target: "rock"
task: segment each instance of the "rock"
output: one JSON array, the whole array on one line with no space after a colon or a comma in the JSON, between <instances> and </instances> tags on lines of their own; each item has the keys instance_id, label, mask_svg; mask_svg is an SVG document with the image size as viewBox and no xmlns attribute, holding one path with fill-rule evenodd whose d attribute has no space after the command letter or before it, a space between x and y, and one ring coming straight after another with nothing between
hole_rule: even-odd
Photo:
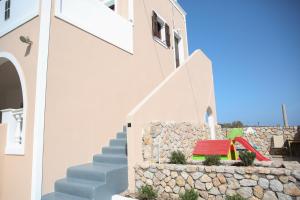
<instances>
[{"instance_id":1,"label":"rock","mask_svg":"<svg viewBox=\"0 0 300 200\"><path fill-rule=\"evenodd\" d=\"M277 193L278 199L281 200L292 200L292 197L289 196L285 194L281 193Z\"/></svg>"},{"instance_id":2,"label":"rock","mask_svg":"<svg viewBox=\"0 0 300 200\"><path fill-rule=\"evenodd\" d=\"M254 196L255 196L260 199L263 197L264 193L264 191L262 187L260 186L255 186L253 189Z\"/></svg>"},{"instance_id":3,"label":"rock","mask_svg":"<svg viewBox=\"0 0 300 200\"><path fill-rule=\"evenodd\" d=\"M278 200L275 193L271 191L268 191L264 193L263 200Z\"/></svg>"},{"instance_id":4,"label":"rock","mask_svg":"<svg viewBox=\"0 0 300 200\"><path fill-rule=\"evenodd\" d=\"M245 174L245 172L244 168L239 167L235 169L235 172L239 174Z\"/></svg>"},{"instance_id":5,"label":"rock","mask_svg":"<svg viewBox=\"0 0 300 200\"><path fill-rule=\"evenodd\" d=\"M198 180L195 182L195 188L199 190L205 190L206 189L205 184Z\"/></svg>"},{"instance_id":6,"label":"rock","mask_svg":"<svg viewBox=\"0 0 300 200\"><path fill-rule=\"evenodd\" d=\"M179 186L175 186L173 189L173 192L176 194L178 194L180 190L180 187Z\"/></svg>"},{"instance_id":7,"label":"rock","mask_svg":"<svg viewBox=\"0 0 300 200\"><path fill-rule=\"evenodd\" d=\"M234 178L235 178L239 180L244 179L244 176L239 174L234 174Z\"/></svg>"},{"instance_id":8,"label":"rock","mask_svg":"<svg viewBox=\"0 0 300 200\"><path fill-rule=\"evenodd\" d=\"M166 176L162 173L159 171L155 173L155 175L159 180L163 180Z\"/></svg>"},{"instance_id":9,"label":"rock","mask_svg":"<svg viewBox=\"0 0 300 200\"><path fill-rule=\"evenodd\" d=\"M178 173L173 171L171 173L171 177L174 178L176 178L178 175Z\"/></svg>"},{"instance_id":10,"label":"rock","mask_svg":"<svg viewBox=\"0 0 300 200\"><path fill-rule=\"evenodd\" d=\"M145 184L143 182L139 180L140 181L136 181L136 187L139 189L140 188Z\"/></svg>"},{"instance_id":11,"label":"rock","mask_svg":"<svg viewBox=\"0 0 300 200\"><path fill-rule=\"evenodd\" d=\"M218 178L217 177L213 179L213 184L216 188L217 187L220 185L221 185L221 184Z\"/></svg>"},{"instance_id":12,"label":"rock","mask_svg":"<svg viewBox=\"0 0 300 200\"><path fill-rule=\"evenodd\" d=\"M253 180L258 181L259 177L256 175L251 175L250 179L251 178Z\"/></svg>"},{"instance_id":13,"label":"rock","mask_svg":"<svg viewBox=\"0 0 300 200\"><path fill-rule=\"evenodd\" d=\"M177 185L182 187L185 186L185 181L183 177L179 176L176 178L176 183Z\"/></svg>"},{"instance_id":14,"label":"rock","mask_svg":"<svg viewBox=\"0 0 300 200\"><path fill-rule=\"evenodd\" d=\"M289 177L287 176L280 176L279 179L282 183L288 183L289 179Z\"/></svg>"},{"instance_id":15,"label":"rock","mask_svg":"<svg viewBox=\"0 0 300 200\"><path fill-rule=\"evenodd\" d=\"M233 175L228 173L226 173L223 175L227 178L233 177Z\"/></svg>"},{"instance_id":16,"label":"rock","mask_svg":"<svg viewBox=\"0 0 300 200\"><path fill-rule=\"evenodd\" d=\"M236 191L231 189L227 189L226 194L226 195L231 196L235 195L236 193Z\"/></svg>"},{"instance_id":17,"label":"rock","mask_svg":"<svg viewBox=\"0 0 300 200\"><path fill-rule=\"evenodd\" d=\"M172 194L171 192L170 197L172 199L179 199L179 195L177 194Z\"/></svg>"},{"instance_id":18,"label":"rock","mask_svg":"<svg viewBox=\"0 0 300 200\"><path fill-rule=\"evenodd\" d=\"M268 180L264 178L260 178L258 182L259 186L260 186L264 189L268 189L269 187L269 181Z\"/></svg>"},{"instance_id":19,"label":"rock","mask_svg":"<svg viewBox=\"0 0 300 200\"><path fill-rule=\"evenodd\" d=\"M239 188L241 189L237 190L237 193L241 195L242 197L247 199L248 198L249 198L253 195L252 190L252 188L250 187L242 187L244 188Z\"/></svg>"},{"instance_id":20,"label":"rock","mask_svg":"<svg viewBox=\"0 0 300 200\"><path fill-rule=\"evenodd\" d=\"M204 183L211 182L212 181L211 177L207 176L209 175L204 174L200 179L200 181Z\"/></svg>"},{"instance_id":21,"label":"rock","mask_svg":"<svg viewBox=\"0 0 300 200\"><path fill-rule=\"evenodd\" d=\"M226 183L226 179L223 174L217 174L218 180L219 178L220 183L225 184Z\"/></svg>"},{"instance_id":22,"label":"rock","mask_svg":"<svg viewBox=\"0 0 300 200\"><path fill-rule=\"evenodd\" d=\"M161 186L165 187L166 186L166 182L162 181L160 183Z\"/></svg>"},{"instance_id":23,"label":"rock","mask_svg":"<svg viewBox=\"0 0 300 200\"><path fill-rule=\"evenodd\" d=\"M171 193L172 191L172 190L168 185L167 187L166 185L165 190L167 193Z\"/></svg>"},{"instance_id":24,"label":"rock","mask_svg":"<svg viewBox=\"0 0 300 200\"><path fill-rule=\"evenodd\" d=\"M213 184L211 183L206 183L205 186L206 184L206 189L209 190L213 187Z\"/></svg>"},{"instance_id":25,"label":"rock","mask_svg":"<svg viewBox=\"0 0 300 200\"><path fill-rule=\"evenodd\" d=\"M151 179L147 179L146 182L146 184L152 186L153 185L153 181Z\"/></svg>"},{"instance_id":26,"label":"rock","mask_svg":"<svg viewBox=\"0 0 300 200\"><path fill-rule=\"evenodd\" d=\"M168 186L171 186L169 187L174 188L176 184L176 181L173 179L172 179L168 182Z\"/></svg>"},{"instance_id":27,"label":"rock","mask_svg":"<svg viewBox=\"0 0 300 200\"><path fill-rule=\"evenodd\" d=\"M209 195L208 192L204 191L200 191L199 194L202 198L207 199L208 199Z\"/></svg>"},{"instance_id":28,"label":"rock","mask_svg":"<svg viewBox=\"0 0 300 200\"><path fill-rule=\"evenodd\" d=\"M273 179L275 180L271 180L270 183L270 188L272 191L279 192L283 191L283 186L281 182L277 180Z\"/></svg>"},{"instance_id":29,"label":"rock","mask_svg":"<svg viewBox=\"0 0 300 200\"><path fill-rule=\"evenodd\" d=\"M212 188L207 192L210 194L215 195L219 195L220 193L218 189L219 188L214 187Z\"/></svg>"},{"instance_id":30,"label":"rock","mask_svg":"<svg viewBox=\"0 0 300 200\"><path fill-rule=\"evenodd\" d=\"M277 175L284 175L285 173L285 169L281 168L273 168L275 169L271 169L271 174L279 176Z\"/></svg>"},{"instance_id":31,"label":"rock","mask_svg":"<svg viewBox=\"0 0 300 200\"><path fill-rule=\"evenodd\" d=\"M257 185L257 181L250 179L244 179L240 181L240 185L243 186L248 187L249 186L253 186Z\"/></svg>"},{"instance_id":32,"label":"rock","mask_svg":"<svg viewBox=\"0 0 300 200\"><path fill-rule=\"evenodd\" d=\"M292 183L296 183L297 180L293 177L291 176L289 176L289 181L294 182Z\"/></svg>"},{"instance_id":33,"label":"rock","mask_svg":"<svg viewBox=\"0 0 300 200\"><path fill-rule=\"evenodd\" d=\"M171 179L171 177L169 176L164 179L164 180L166 183L170 181Z\"/></svg>"},{"instance_id":34,"label":"rock","mask_svg":"<svg viewBox=\"0 0 300 200\"><path fill-rule=\"evenodd\" d=\"M156 186L160 184L160 182L158 178L156 176L155 178L154 176L153 181L154 186Z\"/></svg>"},{"instance_id":35,"label":"rock","mask_svg":"<svg viewBox=\"0 0 300 200\"><path fill-rule=\"evenodd\" d=\"M163 172L166 176L169 176L170 174L170 170L164 169Z\"/></svg>"},{"instance_id":36,"label":"rock","mask_svg":"<svg viewBox=\"0 0 300 200\"><path fill-rule=\"evenodd\" d=\"M181 174L182 177L186 180L188 178L189 174L183 171Z\"/></svg>"},{"instance_id":37,"label":"rock","mask_svg":"<svg viewBox=\"0 0 300 200\"><path fill-rule=\"evenodd\" d=\"M154 175L154 174L148 171L144 172L144 177L149 179L153 179Z\"/></svg>"},{"instance_id":38,"label":"rock","mask_svg":"<svg viewBox=\"0 0 300 200\"><path fill-rule=\"evenodd\" d=\"M240 186L239 182L237 180L233 178L228 178L227 181L229 190L230 189L238 189Z\"/></svg>"},{"instance_id":39,"label":"rock","mask_svg":"<svg viewBox=\"0 0 300 200\"><path fill-rule=\"evenodd\" d=\"M194 181L192 177L190 175L187 180L188 184L192 187L194 187Z\"/></svg>"},{"instance_id":40,"label":"rock","mask_svg":"<svg viewBox=\"0 0 300 200\"><path fill-rule=\"evenodd\" d=\"M215 178L216 176L216 174L215 173L211 173L208 175L212 178Z\"/></svg>"},{"instance_id":41,"label":"rock","mask_svg":"<svg viewBox=\"0 0 300 200\"><path fill-rule=\"evenodd\" d=\"M192 165L188 165L190 166L187 166L187 172L196 172L197 171L197 167Z\"/></svg>"},{"instance_id":42,"label":"rock","mask_svg":"<svg viewBox=\"0 0 300 200\"><path fill-rule=\"evenodd\" d=\"M219 188L219 190L221 194L225 194L227 189L227 185L223 184L225 185L220 185Z\"/></svg>"},{"instance_id":43,"label":"rock","mask_svg":"<svg viewBox=\"0 0 300 200\"><path fill-rule=\"evenodd\" d=\"M200 178L200 177L204 174L200 172L196 172L192 174L193 179L196 180Z\"/></svg>"},{"instance_id":44,"label":"rock","mask_svg":"<svg viewBox=\"0 0 300 200\"><path fill-rule=\"evenodd\" d=\"M284 187L284 193L291 196L300 196L300 189L293 183L287 183L289 184L285 184Z\"/></svg>"},{"instance_id":45,"label":"rock","mask_svg":"<svg viewBox=\"0 0 300 200\"><path fill-rule=\"evenodd\" d=\"M266 178L270 180L276 178L272 175L267 175Z\"/></svg>"},{"instance_id":46,"label":"rock","mask_svg":"<svg viewBox=\"0 0 300 200\"><path fill-rule=\"evenodd\" d=\"M192 189L190 185L188 184L186 184L184 188L186 189L184 190L188 190Z\"/></svg>"},{"instance_id":47,"label":"rock","mask_svg":"<svg viewBox=\"0 0 300 200\"><path fill-rule=\"evenodd\" d=\"M299 181L300 181L300 170L297 170L293 171L292 175Z\"/></svg>"}]
</instances>

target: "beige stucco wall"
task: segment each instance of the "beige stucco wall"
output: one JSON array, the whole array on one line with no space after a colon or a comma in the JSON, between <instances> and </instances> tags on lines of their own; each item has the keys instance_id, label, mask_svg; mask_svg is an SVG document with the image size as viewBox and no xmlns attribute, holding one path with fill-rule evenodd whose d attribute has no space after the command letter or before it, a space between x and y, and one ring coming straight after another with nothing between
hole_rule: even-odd
<instances>
[{"instance_id":1,"label":"beige stucco wall","mask_svg":"<svg viewBox=\"0 0 300 200\"><path fill-rule=\"evenodd\" d=\"M175 69L174 49L168 49L154 41L152 37L152 27L151 22L152 10L154 9L169 23L172 30L172 4L167 0L147 0L143 1L135 0L134 5L135 18L134 25L134 55L130 54L59 19L52 16L51 23L47 86L44 143L43 180L43 193L53 192L55 180L65 177L67 167L91 161L93 155L100 152L102 147L108 144L109 139L115 137L116 132L121 130L125 123L127 114L134 107L155 87ZM182 21L174 24L185 31L184 19L174 14L174 21ZM174 13L179 12L174 8ZM173 38L171 41L173 46Z\"/></svg>"},{"instance_id":2,"label":"beige stucco wall","mask_svg":"<svg viewBox=\"0 0 300 200\"><path fill-rule=\"evenodd\" d=\"M212 69L211 61L199 50L192 54L188 61L173 73L148 96L144 99L143 103L134 108L128 116L127 121L132 127L128 129L128 148L129 182L129 187L133 192L134 188L134 173L133 168L137 162L143 162L142 155L142 140L143 128L153 121L165 121L190 122L200 124L204 124L205 122L204 116L208 107L212 109L214 118L216 119L215 99L213 94L214 88Z\"/></svg>"},{"instance_id":3,"label":"beige stucco wall","mask_svg":"<svg viewBox=\"0 0 300 200\"><path fill-rule=\"evenodd\" d=\"M35 18L11 32L0 38L0 52L7 52L13 55L17 60L21 66L25 77L27 94L27 99L26 128L25 132L26 136L25 149L25 156L13 156L4 154L6 131L3 124L0 124L0 191L0 200L29 200L31 193L32 148L33 138L33 127L34 115L36 74L38 42L39 24L39 18ZM25 57L26 46L24 43L20 42L19 37L22 35L29 36L33 43L30 54Z\"/></svg>"}]
</instances>

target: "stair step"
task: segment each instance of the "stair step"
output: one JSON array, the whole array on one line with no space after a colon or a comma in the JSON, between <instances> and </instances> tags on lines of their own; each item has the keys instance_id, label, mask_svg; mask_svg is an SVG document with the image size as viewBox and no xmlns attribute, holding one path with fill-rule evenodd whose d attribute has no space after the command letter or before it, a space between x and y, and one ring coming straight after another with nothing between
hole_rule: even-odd
<instances>
[{"instance_id":1,"label":"stair step","mask_svg":"<svg viewBox=\"0 0 300 200\"><path fill-rule=\"evenodd\" d=\"M88 164L81 165L68 168L67 171L67 177L70 178L84 179L88 180L97 181L101 181L105 182L106 178L106 173L115 169L119 168L119 166L118 165L108 164L101 163L99 164L88 163Z\"/></svg>"},{"instance_id":2,"label":"stair step","mask_svg":"<svg viewBox=\"0 0 300 200\"><path fill-rule=\"evenodd\" d=\"M110 146L126 146L127 142L127 140L125 139L113 139L111 140L110 141Z\"/></svg>"},{"instance_id":3,"label":"stair step","mask_svg":"<svg viewBox=\"0 0 300 200\"><path fill-rule=\"evenodd\" d=\"M83 198L75 196L62 193L56 192L54 192L43 196L41 200L90 200L87 198Z\"/></svg>"},{"instance_id":4,"label":"stair step","mask_svg":"<svg viewBox=\"0 0 300 200\"><path fill-rule=\"evenodd\" d=\"M118 134L117 132L117 139L126 139L127 138L127 134L123 132L119 132Z\"/></svg>"},{"instance_id":5,"label":"stair step","mask_svg":"<svg viewBox=\"0 0 300 200\"><path fill-rule=\"evenodd\" d=\"M102 148L102 153L105 154L115 154L126 155L126 148L125 146L121 147L115 146L109 146L111 147L106 147Z\"/></svg>"},{"instance_id":6,"label":"stair step","mask_svg":"<svg viewBox=\"0 0 300 200\"><path fill-rule=\"evenodd\" d=\"M127 159L126 155L122 155L108 154L96 154L98 155L94 155L93 160L94 162L99 163L107 163L116 164L120 164L124 165L127 164Z\"/></svg>"},{"instance_id":7,"label":"stair step","mask_svg":"<svg viewBox=\"0 0 300 200\"><path fill-rule=\"evenodd\" d=\"M61 179L55 182L55 192L58 192L76 196L83 198L87 198L92 199L94 198L96 190L98 190L102 187L105 187L105 183L104 182L96 181L91 181L79 179L71 178L64 178L66 179Z\"/></svg>"}]
</instances>

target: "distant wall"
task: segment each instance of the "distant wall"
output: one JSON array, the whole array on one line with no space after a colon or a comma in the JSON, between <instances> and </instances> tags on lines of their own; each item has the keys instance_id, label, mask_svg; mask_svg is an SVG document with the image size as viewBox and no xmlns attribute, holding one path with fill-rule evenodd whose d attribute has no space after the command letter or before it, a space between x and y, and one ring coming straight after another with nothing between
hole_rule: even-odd
<instances>
[{"instance_id":1,"label":"distant wall","mask_svg":"<svg viewBox=\"0 0 300 200\"><path fill-rule=\"evenodd\" d=\"M153 122L144 126L141 132L143 133L142 144L143 160L153 162L168 163L172 151L179 150L183 152L190 163L192 162L192 155L195 145L198 140L203 140L210 139L209 128L205 124L200 125L195 123L181 122ZM298 127L289 127L285 128L279 127L253 127L255 134L245 134L245 138L265 156L270 157L270 151L272 143L272 137L275 135L284 135L284 140L288 139L290 140L297 137ZM230 129L217 127L216 125L217 139L225 139L227 134L232 130ZM244 128L245 133L248 128ZM240 147L238 143L236 147Z\"/></svg>"}]
</instances>

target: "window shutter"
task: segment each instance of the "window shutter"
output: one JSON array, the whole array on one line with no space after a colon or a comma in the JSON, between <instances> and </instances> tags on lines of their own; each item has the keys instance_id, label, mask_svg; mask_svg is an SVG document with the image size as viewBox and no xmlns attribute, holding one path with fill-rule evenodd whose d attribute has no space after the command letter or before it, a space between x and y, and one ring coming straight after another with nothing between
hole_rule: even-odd
<instances>
[{"instance_id":1,"label":"window shutter","mask_svg":"<svg viewBox=\"0 0 300 200\"><path fill-rule=\"evenodd\" d=\"M158 24L157 19L157 15L153 10L152 23L152 28L153 36L158 36L159 35L158 32L159 30L158 29L157 22Z\"/></svg>"},{"instance_id":2,"label":"window shutter","mask_svg":"<svg viewBox=\"0 0 300 200\"><path fill-rule=\"evenodd\" d=\"M171 45L170 40L170 29L168 24L165 24L165 28L166 40L166 45L170 48Z\"/></svg>"}]
</instances>

